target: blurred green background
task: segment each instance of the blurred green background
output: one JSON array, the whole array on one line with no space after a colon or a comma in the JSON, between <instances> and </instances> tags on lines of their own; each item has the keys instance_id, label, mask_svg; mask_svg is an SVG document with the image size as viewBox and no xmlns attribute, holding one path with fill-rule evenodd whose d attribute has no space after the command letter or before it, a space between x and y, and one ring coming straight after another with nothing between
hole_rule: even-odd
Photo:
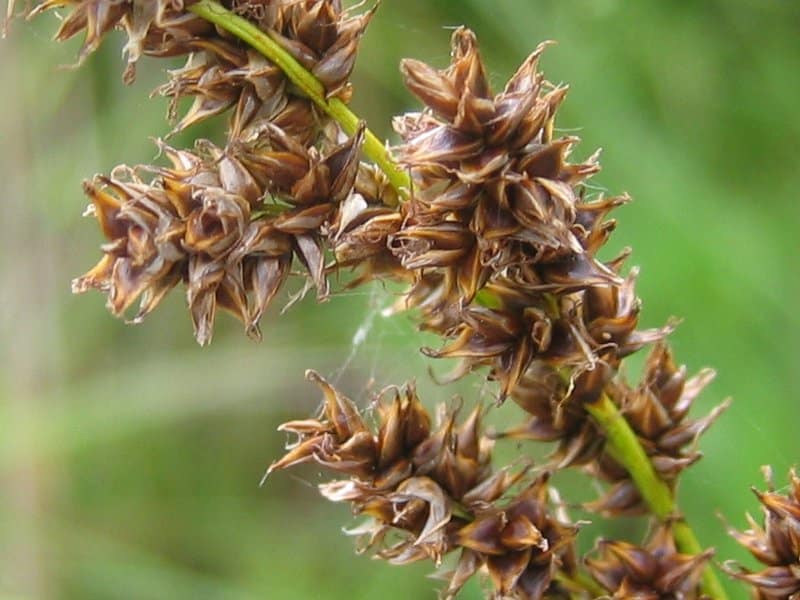
<instances>
[{"instance_id":1,"label":"blurred green background","mask_svg":"<svg viewBox=\"0 0 800 600\"><path fill-rule=\"evenodd\" d=\"M107 314L101 294L72 297L68 282L97 261L100 235L94 222L80 217L85 202L79 181L119 163L150 162L156 153L149 137L166 134L165 101L147 98L172 64L146 59L132 88L121 85L120 36L113 37L78 71L57 68L73 60L79 43L50 43L57 22L51 14L28 25L18 21L0 47L0 329L2 348L0 372L0 592L19 598L325 598L435 598L430 565L395 568L355 555L339 527L350 524L348 507L323 503L315 493L316 469L275 475L260 489L257 481L286 440L274 430L279 421L309 415L320 401L316 388L302 380L308 366L327 374L362 402L373 388L416 376L429 406L459 391L470 401L485 397L478 377L444 389L433 384L417 348L423 343L407 317L380 317L392 294L379 288L338 295L321 306L310 297L282 316L276 309L264 320L265 342L250 343L233 320L222 315L211 348L197 348L179 291L142 325L130 328ZM433 2L384 0L364 40L356 74L354 107L381 136L390 137L389 116L417 106L400 85L397 61L407 55L445 66L451 27L464 23L477 31L497 88L541 39L558 40L542 61L548 79L572 85L558 125L583 137L579 158L602 146L604 171L592 181L612 193L629 191L636 202L618 211L620 226L611 246L635 248L631 264L642 265L643 326L656 326L675 314L685 320L672 339L678 359L694 371L708 364L718 369L719 377L698 402L696 416L731 395L736 402L701 442L706 458L684 475L679 498L704 543L718 547L717 559L748 559L726 536L718 514L743 527L743 512L757 507L749 485L762 485L759 465L773 464L780 486L800 455L800 328L798 324L798 160L800 77L800 4L786 0L674 2L467 0ZM596 518L581 536L586 548L599 531L638 540L643 523L630 519L608 526ZM583 478L570 474L557 480L565 497L576 503L595 493ZM176 139L179 146L197 135L222 140L221 120ZM519 416L510 404L492 418L510 421ZM500 451L504 456L541 451L517 445ZM482 597L474 584L463 598ZM351 343L360 329L364 342Z\"/></svg>"}]
</instances>

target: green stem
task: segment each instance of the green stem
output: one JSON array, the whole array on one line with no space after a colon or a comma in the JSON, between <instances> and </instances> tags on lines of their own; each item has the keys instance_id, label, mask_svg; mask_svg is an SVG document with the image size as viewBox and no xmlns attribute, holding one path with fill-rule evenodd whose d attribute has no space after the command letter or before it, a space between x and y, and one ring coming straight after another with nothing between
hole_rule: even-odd
<instances>
[{"instance_id":1,"label":"green stem","mask_svg":"<svg viewBox=\"0 0 800 600\"><path fill-rule=\"evenodd\" d=\"M585 573L578 571L571 575L559 570L555 575L555 579L561 583L566 589L572 593L576 593L585 592L590 594L594 598L605 596L607 595L606 590Z\"/></svg>"},{"instance_id":2,"label":"green stem","mask_svg":"<svg viewBox=\"0 0 800 600\"><path fill-rule=\"evenodd\" d=\"M291 81L322 110L341 125L342 129L349 135L353 135L359 127L360 119L338 98L326 98L326 92L322 83L276 42L250 22L232 12L214 0L201 0L189 6L190 11L227 31L260 52L282 70ZM390 183L401 196L406 196L410 187L410 177L392 159L386 147L370 130L366 129L362 150L386 175Z\"/></svg>"},{"instance_id":3,"label":"green stem","mask_svg":"<svg viewBox=\"0 0 800 600\"><path fill-rule=\"evenodd\" d=\"M625 418L606 394L602 394L599 399L586 405L586 409L603 431L607 437L606 447L610 455L627 470L645 502L656 517L663 522L669 521L672 525L672 532L678 549L681 553L694 555L701 554L703 550L695 534L684 518L679 515L672 491L658 475L636 435ZM726 600L727 596L713 569L709 565L703 572L702 590L713 599Z\"/></svg>"}]
</instances>

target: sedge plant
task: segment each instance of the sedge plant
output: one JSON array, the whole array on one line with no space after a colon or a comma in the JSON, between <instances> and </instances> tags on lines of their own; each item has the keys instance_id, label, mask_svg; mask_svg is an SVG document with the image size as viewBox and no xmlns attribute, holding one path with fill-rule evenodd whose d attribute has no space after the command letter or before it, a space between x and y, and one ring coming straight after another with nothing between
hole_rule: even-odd
<instances>
[{"instance_id":1,"label":"sedge plant","mask_svg":"<svg viewBox=\"0 0 800 600\"><path fill-rule=\"evenodd\" d=\"M352 270L351 288L376 280L398 282L405 290L393 310L411 311L422 329L440 337L439 346L421 349L429 357L458 359L451 378L482 377L492 383L498 403L515 402L525 411L525 421L502 432L488 432L478 403L427 411L412 382L387 388L375 396L375 419L366 419L354 403L313 370L307 373L324 398L321 413L280 426L295 437L285 454L273 461L266 474L313 462L333 477L318 487L326 500L347 503L365 522L354 530L359 549L397 565L428 560L438 569L444 598L454 598L472 576L482 577L489 598L727 598L720 581L721 571L748 586L757 599L800 598L800 481L792 472L789 493L756 492L766 517L733 536L765 566L757 572L714 560L676 504L676 487L682 473L699 459L698 439L727 407L727 401L702 417L690 415L693 402L715 375L710 369L689 377L666 341L675 324L639 330L640 301L635 290L637 269L626 267L627 251L607 261L597 258L616 227L610 214L630 198L595 193L586 183L600 169L597 152L581 162L569 161L578 137L556 134L556 116L568 90L545 79L538 64L549 43L536 46L500 91L492 90L475 34L462 26L452 33L450 64L442 70L410 58L400 64L404 83L421 104L418 111L393 117L400 143L389 147L347 106L355 91L349 82L361 37L377 10L346 9L337 0L45 0L19 7L10 1L8 16L65 10L56 39L84 35L80 62L115 28L126 33L124 81L132 82L141 57L186 57L156 92L171 99L170 116L179 132L220 113L229 115L224 145L199 140L189 149L157 141L163 164L119 167L85 181L83 188L105 239L98 263L72 282L73 292L102 291L111 313L138 324L176 287L183 288L196 339L201 346L211 342L218 308L234 314L249 337L261 338L260 319L290 276L302 276L320 300L332 294L332 274ZM550 482L553 472L573 468L604 484L605 492L584 508L611 518L645 513L654 523L645 541L600 539L585 557L575 549L581 526L571 521ZM496 444L556 444L546 463L493 464ZM647 353L641 380L630 383L621 372L626 358L637 352ZM192 99L188 111L177 113L182 98Z\"/></svg>"}]
</instances>

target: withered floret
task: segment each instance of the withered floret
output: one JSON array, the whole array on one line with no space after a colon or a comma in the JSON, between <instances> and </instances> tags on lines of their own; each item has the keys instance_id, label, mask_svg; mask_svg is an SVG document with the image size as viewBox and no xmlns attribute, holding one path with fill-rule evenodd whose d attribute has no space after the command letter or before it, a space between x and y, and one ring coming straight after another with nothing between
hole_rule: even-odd
<instances>
[{"instance_id":1,"label":"withered floret","mask_svg":"<svg viewBox=\"0 0 800 600\"><path fill-rule=\"evenodd\" d=\"M373 172L363 177L360 189L355 185L360 171L370 171L358 162L363 126L347 140L339 127L289 85L281 69L239 40L191 12L192 0L31 0L23 10L29 17L60 7L68 11L55 37L61 41L85 33L79 61L95 51L108 33L117 28L127 34L125 82L132 82L140 56L188 56L185 66L170 72L170 81L155 92L171 97L170 116L175 118L179 99L188 95L195 100L176 126L174 132L232 108L227 143L221 148L201 141L194 152L161 146L172 167L119 168L109 177L98 177L84 187L107 240L102 261L72 284L77 293L94 287L108 293L110 311L121 316L138 299L141 308L131 321L138 322L181 280L187 285L187 298L197 340L202 344L210 342L217 307L227 308L241 320L250 336L259 337L258 321L288 275L295 256L304 267L322 299L329 295L328 273L338 265L326 263L326 248L331 247L342 266L363 267L357 283L378 275L399 273L399 265L386 247L388 237L398 231L401 217L386 206L397 204L397 194ZM349 99L348 79L355 60L358 43L375 9L359 15L343 9L340 0L277 0L269 2L235 0L224 4L265 32L318 78L329 96ZM13 17L17 3L10 1L7 14ZM149 181L143 174L148 170L156 175Z\"/></svg>"},{"instance_id":2,"label":"withered floret","mask_svg":"<svg viewBox=\"0 0 800 600\"><path fill-rule=\"evenodd\" d=\"M202 38L214 36L214 26L184 9L191 3L183 0L44 0L34 2L26 2L26 11L28 18L53 9L66 8L70 9L55 36L57 40L64 41L84 32L84 41L79 52L79 63L83 61L100 46L105 36L115 29L123 30L128 38L124 50L127 60L127 67L123 76L126 83L132 82L135 76L135 65L142 55L173 56L192 52L199 47L192 44ZM13 16L16 0L10 0L8 14Z\"/></svg>"},{"instance_id":3,"label":"withered floret","mask_svg":"<svg viewBox=\"0 0 800 600\"><path fill-rule=\"evenodd\" d=\"M118 169L112 177L98 177L84 183L84 190L92 203L86 213L95 215L108 242L102 246L104 256L91 270L73 282L73 292L83 292L93 287L108 293L108 309L115 315L121 315L141 296L140 308L134 320L139 320L152 310L175 284L186 275L187 258L182 241L186 234L185 223L165 190L151 187L144 183L131 171Z\"/></svg>"},{"instance_id":4,"label":"withered floret","mask_svg":"<svg viewBox=\"0 0 800 600\"><path fill-rule=\"evenodd\" d=\"M175 121L179 99L193 97L193 102L172 133L231 109L230 136L236 139L249 127L267 120L288 131L304 144L311 144L319 126L328 118L317 111L312 102L287 90L286 78L281 69L243 43L190 11L193 0L32 0L26 3L25 14L30 17L55 9L65 8L69 10L55 36L61 42L84 32L84 42L79 52L79 63L96 50L110 31L121 30L128 37L123 52L128 62L122 78L127 83L134 81L137 61L143 56L164 57L187 56L184 67L169 71L169 81L154 92L171 98L169 116ZM374 8L361 15L343 10L340 0L274 0L270 2L235 0L230 5L231 9L260 28L312 73L323 85L328 95L347 101L351 94L348 80L356 58L359 41L374 12ZM14 16L16 1L10 0L7 15Z\"/></svg>"},{"instance_id":5,"label":"withered floret","mask_svg":"<svg viewBox=\"0 0 800 600\"><path fill-rule=\"evenodd\" d=\"M543 442L557 442L556 448L549 457L553 469L560 469L589 463L597 458L602 451L606 439L603 434L588 416L584 404L597 400L614 373L607 364L598 364L595 368L578 373L568 380L555 368L536 361L529 367L512 394L512 399L530 415L527 422L503 432L500 437L505 438Z\"/></svg>"},{"instance_id":6,"label":"withered floret","mask_svg":"<svg viewBox=\"0 0 800 600\"><path fill-rule=\"evenodd\" d=\"M771 481L771 473L767 468L768 491L763 492L753 489L761 505L764 516L762 527L751 516L747 515L749 528L741 532L731 529L729 531L736 541L749 551L754 558L765 566L761 571L754 571L731 562L726 564L725 568L728 573L751 587L754 599L763 600L797 600L800 596L800 478L794 470L790 471L788 493L781 494L774 490Z\"/></svg>"},{"instance_id":7,"label":"withered floret","mask_svg":"<svg viewBox=\"0 0 800 600\"><path fill-rule=\"evenodd\" d=\"M530 600L554 596L558 586L554 580L558 571L573 572L576 566L572 544L577 533L577 528L554 517L548 507L548 477L545 473L537 478L506 504L497 503L488 509L475 511L474 520L456 532L455 543L462 548L457 565L450 578L446 594L448 597L456 593L471 575L479 570L487 572L495 590L494 597Z\"/></svg>"},{"instance_id":8,"label":"withered floret","mask_svg":"<svg viewBox=\"0 0 800 600\"><path fill-rule=\"evenodd\" d=\"M696 600L704 597L698 589L703 569L713 554L713 549L694 555L679 554L675 546L670 525L661 525L652 534L644 548L627 542L600 540L597 546L598 557L586 559L587 567L597 582L608 591L611 598L623 600Z\"/></svg>"},{"instance_id":9,"label":"withered floret","mask_svg":"<svg viewBox=\"0 0 800 600\"><path fill-rule=\"evenodd\" d=\"M556 110L567 89L551 87L537 70L538 60L546 44L541 45L518 70L501 93L492 95L473 33L461 27L453 34L451 67L440 71L418 61L406 60L401 63L407 86L429 107L425 112L408 114L394 121L405 143L398 148L399 160L409 166L417 186L408 210L408 224L395 240L396 251L408 268L434 267L452 271L463 302L469 302L487 277L500 274L510 265L526 266L525 271L518 271L519 283L538 287L545 283L532 266L584 253L580 231L576 230L578 195L573 186L598 170L594 156L583 165L568 164L565 159L576 138L552 139L552 125ZM459 254L436 246L458 231Z\"/></svg>"},{"instance_id":10,"label":"withered floret","mask_svg":"<svg viewBox=\"0 0 800 600\"><path fill-rule=\"evenodd\" d=\"M500 398L510 395L535 360L550 366L586 370L604 363L615 369L624 356L667 335L669 328L637 332L639 301L634 292L635 270L626 278L619 273L627 252L607 263L595 258L616 224L606 217L610 211L628 201L627 196L587 199L581 183L599 170L596 154L578 165L567 161L577 137L554 137L554 119L567 88L549 85L537 68L546 43L539 46L514 74L501 93L492 94L473 32L461 27L453 33L451 65L440 71L413 59L402 62L406 85L426 106L426 110L397 118L394 123L404 142L397 150L399 161L409 167L415 187L412 199L403 206L403 227L389 238L391 251L417 278L405 299L405 308L419 308L421 327L437 332L449 341L441 349L425 351L431 356L461 358L457 376L483 365L490 368L489 378L500 381Z\"/></svg>"},{"instance_id":11,"label":"withered floret","mask_svg":"<svg viewBox=\"0 0 800 600\"><path fill-rule=\"evenodd\" d=\"M307 376L322 388L326 401L321 416L315 419L285 423L280 429L298 435L284 456L270 466L267 474L309 461L348 477L320 485L320 490L328 500L349 502L355 514L368 520L350 533L359 537L362 551L371 550L376 556L398 565L429 558L438 566L445 554L460 552L455 568L438 573L448 582L444 597L453 597L474 573L488 573L498 598L539 599L555 585L554 578L559 569L572 570L576 566L572 544L577 528L553 516L548 506L547 474L537 477L509 499L504 497L511 487L527 478L528 469L492 471L490 463L492 443L482 432L480 408L476 407L462 422L457 422L458 409L441 409L435 426L411 385L388 389L375 401L377 424L371 428L354 404L312 371Z\"/></svg>"},{"instance_id":12,"label":"withered floret","mask_svg":"<svg viewBox=\"0 0 800 600\"><path fill-rule=\"evenodd\" d=\"M328 96L337 96L346 101L350 95L348 79L354 65L359 41L374 13L375 7L363 14L351 15L343 8L341 0L273 0L266 2L262 0L233 0L231 9L255 23L305 67L325 86Z\"/></svg>"},{"instance_id":13,"label":"withered floret","mask_svg":"<svg viewBox=\"0 0 800 600\"><path fill-rule=\"evenodd\" d=\"M118 168L111 177L98 177L84 186L92 202L91 211L97 218L108 243L102 247L104 256L95 267L72 283L75 293L95 288L108 293L108 308L119 317L139 298L141 307L132 321L140 322L180 280L186 282L188 303L198 343L205 344L211 340L217 306L229 310L243 322L249 335L259 337L258 321L288 275L295 256L305 268L321 300L329 295L324 251L330 223L336 221L338 210L353 190L359 165L358 152L362 137L361 131L341 144L328 143L325 151L304 147L273 124L268 124L226 150L200 141L195 152L160 147L172 164L168 167ZM150 182L141 178L147 170L155 175Z\"/></svg>"}]
</instances>

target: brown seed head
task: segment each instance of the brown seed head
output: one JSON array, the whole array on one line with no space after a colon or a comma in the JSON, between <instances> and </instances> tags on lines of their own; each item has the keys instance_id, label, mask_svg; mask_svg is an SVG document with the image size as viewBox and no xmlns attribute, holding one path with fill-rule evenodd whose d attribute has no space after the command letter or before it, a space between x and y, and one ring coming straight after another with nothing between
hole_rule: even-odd
<instances>
[{"instance_id":1,"label":"brown seed head","mask_svg":"<svg viewBox=\"0 0 800 600\"><path fill-rule=\"evenodd\" d=\"M762 527L748 514L749 529L741 532L732 529L728 532L757 559L765 568L760 571L753 571L731 562L725 565L725 570L732 576L748 584L752 589L754 597L760 600L796 599L800 597L800 478L793 469L790 473L790 485L787 494L781 494L773 490L770 481L770 489L766 492L754 491L761 505L764 516ZM772 476L767 469L768 481Z\"/></svg>"},{"instance_id":2,"label":"brown seed head","mask_svg":"<svg viewBox=\"0 0 800 600\"><path fill-rule=\"evenodd\" d=\"M697 555L685 555L677 552L669 525L662 525L656 529L645 546L641 547L626 542L601 540L597 546L598 557L587 559L586 564L590 572L597 582L609 592L611 598L620 599L663 600L695 600L702 597L698 586L703 570L713 554L713 549Z\"/></svg>"},{"instance_id":3,"label":"brown seed head","mask_svg":"<svg viewBox=\"0 0 800 600\"><path fill-rule=\"evenodd\" d=\"M442 349L424 351L431 356L461 358L462 364L453 372L456 377L482 365L490 367L490 378L500 381L500 398L512 393L534 361L580 373L604 364L614 370L624 356L664 337L670 328L636 332L640 304L634 292L635 270L626 278L619 275L625 254L605 264L595 257L616 224L606 217L611 210L629 201L627 196L587 200L581 183L598 170L597 153L578 165L567 160L578 138L553 138L554 117L567 89L546 83L537 66L546 44L540 45L498 94L491 92L474 35L462 27L453 34L451 64L441 71L417 61L404 61L402 68L409 89L427 106L425 111L396 118L395 126L405 142L397 150L400 161L410 169L415 184L413 198L402 207L403 224L388 242L402 266L415 274L415 282L405 300L405 307L420 309L421 327L442 334L448 341Z\"/></svg>"},{"instance_id":4,"label":"brown seed head","mask_svg":"<svg viewBox=\"0 0 800 600\"><path fill-rule=\"evenodd\" d=\"M72 282L73 293L82 293L93 287L108 294L108 308L114 315L121 316L137 299L141 298L139 311L134 320L139 320L156 306L164 296L186 273L187 259L182 243L185 232L185 224L175 212L164 190L150 188L130 171L117 169L118 177L99 177L84 183L84 190L92 203L88 212L95 215L108 242L103 245L103 257L90 271Z\"/></svg>"},{"instance_id":5,"label":"brown seed head","mask_svg":"<svg viewBox=\"0 0 800 600\"><path fill-rule=\"evenodd\" d=\"M359 536L363 549L372 549L377 556L398 565L428 558L437 565L445 554L458 550L462 552L455 571L443 576L449 581L445 595L452 598L470 576L480 570L487 571L499 596L540 599L551 586L555 571L575 567L571 544L577 529L554 518L548 507L547 475L542 475L508 500L503 499L507 491L524 477L528 469L490 471L491 441L482 434L481 415L478 407L459 423L456 410L441 409L434 428L412 385L388 389L376 400L377 427L369 428L352 402L342 396L318 375L310 372L309 377L322 387L326 404L321 418L282 424L281 429L298 435L285 456L272 464L268 473L309 461L349 476L320 486L322 494L330 500L350 502L355 513L371 519L350 533Z\"/></svg>"},{"instance_id":6,"label":"brown seed head","mask_svg":"<svg viewBox=\"0 0 800 600\"><path fill-rule=\"evenodd\" d=\"M161 151L172 164L168 167L118 168L112 177L99 177L85 188L108 244L103 247L104 257L92 270L74 282L73 289L78 293L94 287L108 293L110 311L119 316L140 296L142 300L137 322L153 309L179 280L186 282L188 304L199 343L210 343L217 307L226 308L242 321L249 336L260 337L258 321L289 273L294 256L304 266L321 299L328 295L325 247L332 223L339 222L345 202L353 193L359 167L357 156L363 131L341 143L326 142L310 149L273 124L266 124L224 149L199 140L194 151L176 150L159 142ZM369 249L352 248L365 257L381 254L373 241ZM385 226L391 231L393 220L384 213ZM146 173L154 175L148 183L141 176Z\"/></svg>"},{"instance_id":7,"label":"brown seed head","mask_svg":"<svg viewBox=\"0 0 800 600\"><path fill-rule=\"evenodd\" d=\"M548 507L547 474L539 477L508 502L476 511L473 520L453 533L455 545L462 549L457 566L449 576L449 583L444 597L453 598L469 577L480 570L487 572L495 590L496 597L532 600L549 597L554 588L553 579L559 569L571 570L574 566L573 542L578 529L574 526L560 521L553 516Z\"/></svg>"}]
</instances>

